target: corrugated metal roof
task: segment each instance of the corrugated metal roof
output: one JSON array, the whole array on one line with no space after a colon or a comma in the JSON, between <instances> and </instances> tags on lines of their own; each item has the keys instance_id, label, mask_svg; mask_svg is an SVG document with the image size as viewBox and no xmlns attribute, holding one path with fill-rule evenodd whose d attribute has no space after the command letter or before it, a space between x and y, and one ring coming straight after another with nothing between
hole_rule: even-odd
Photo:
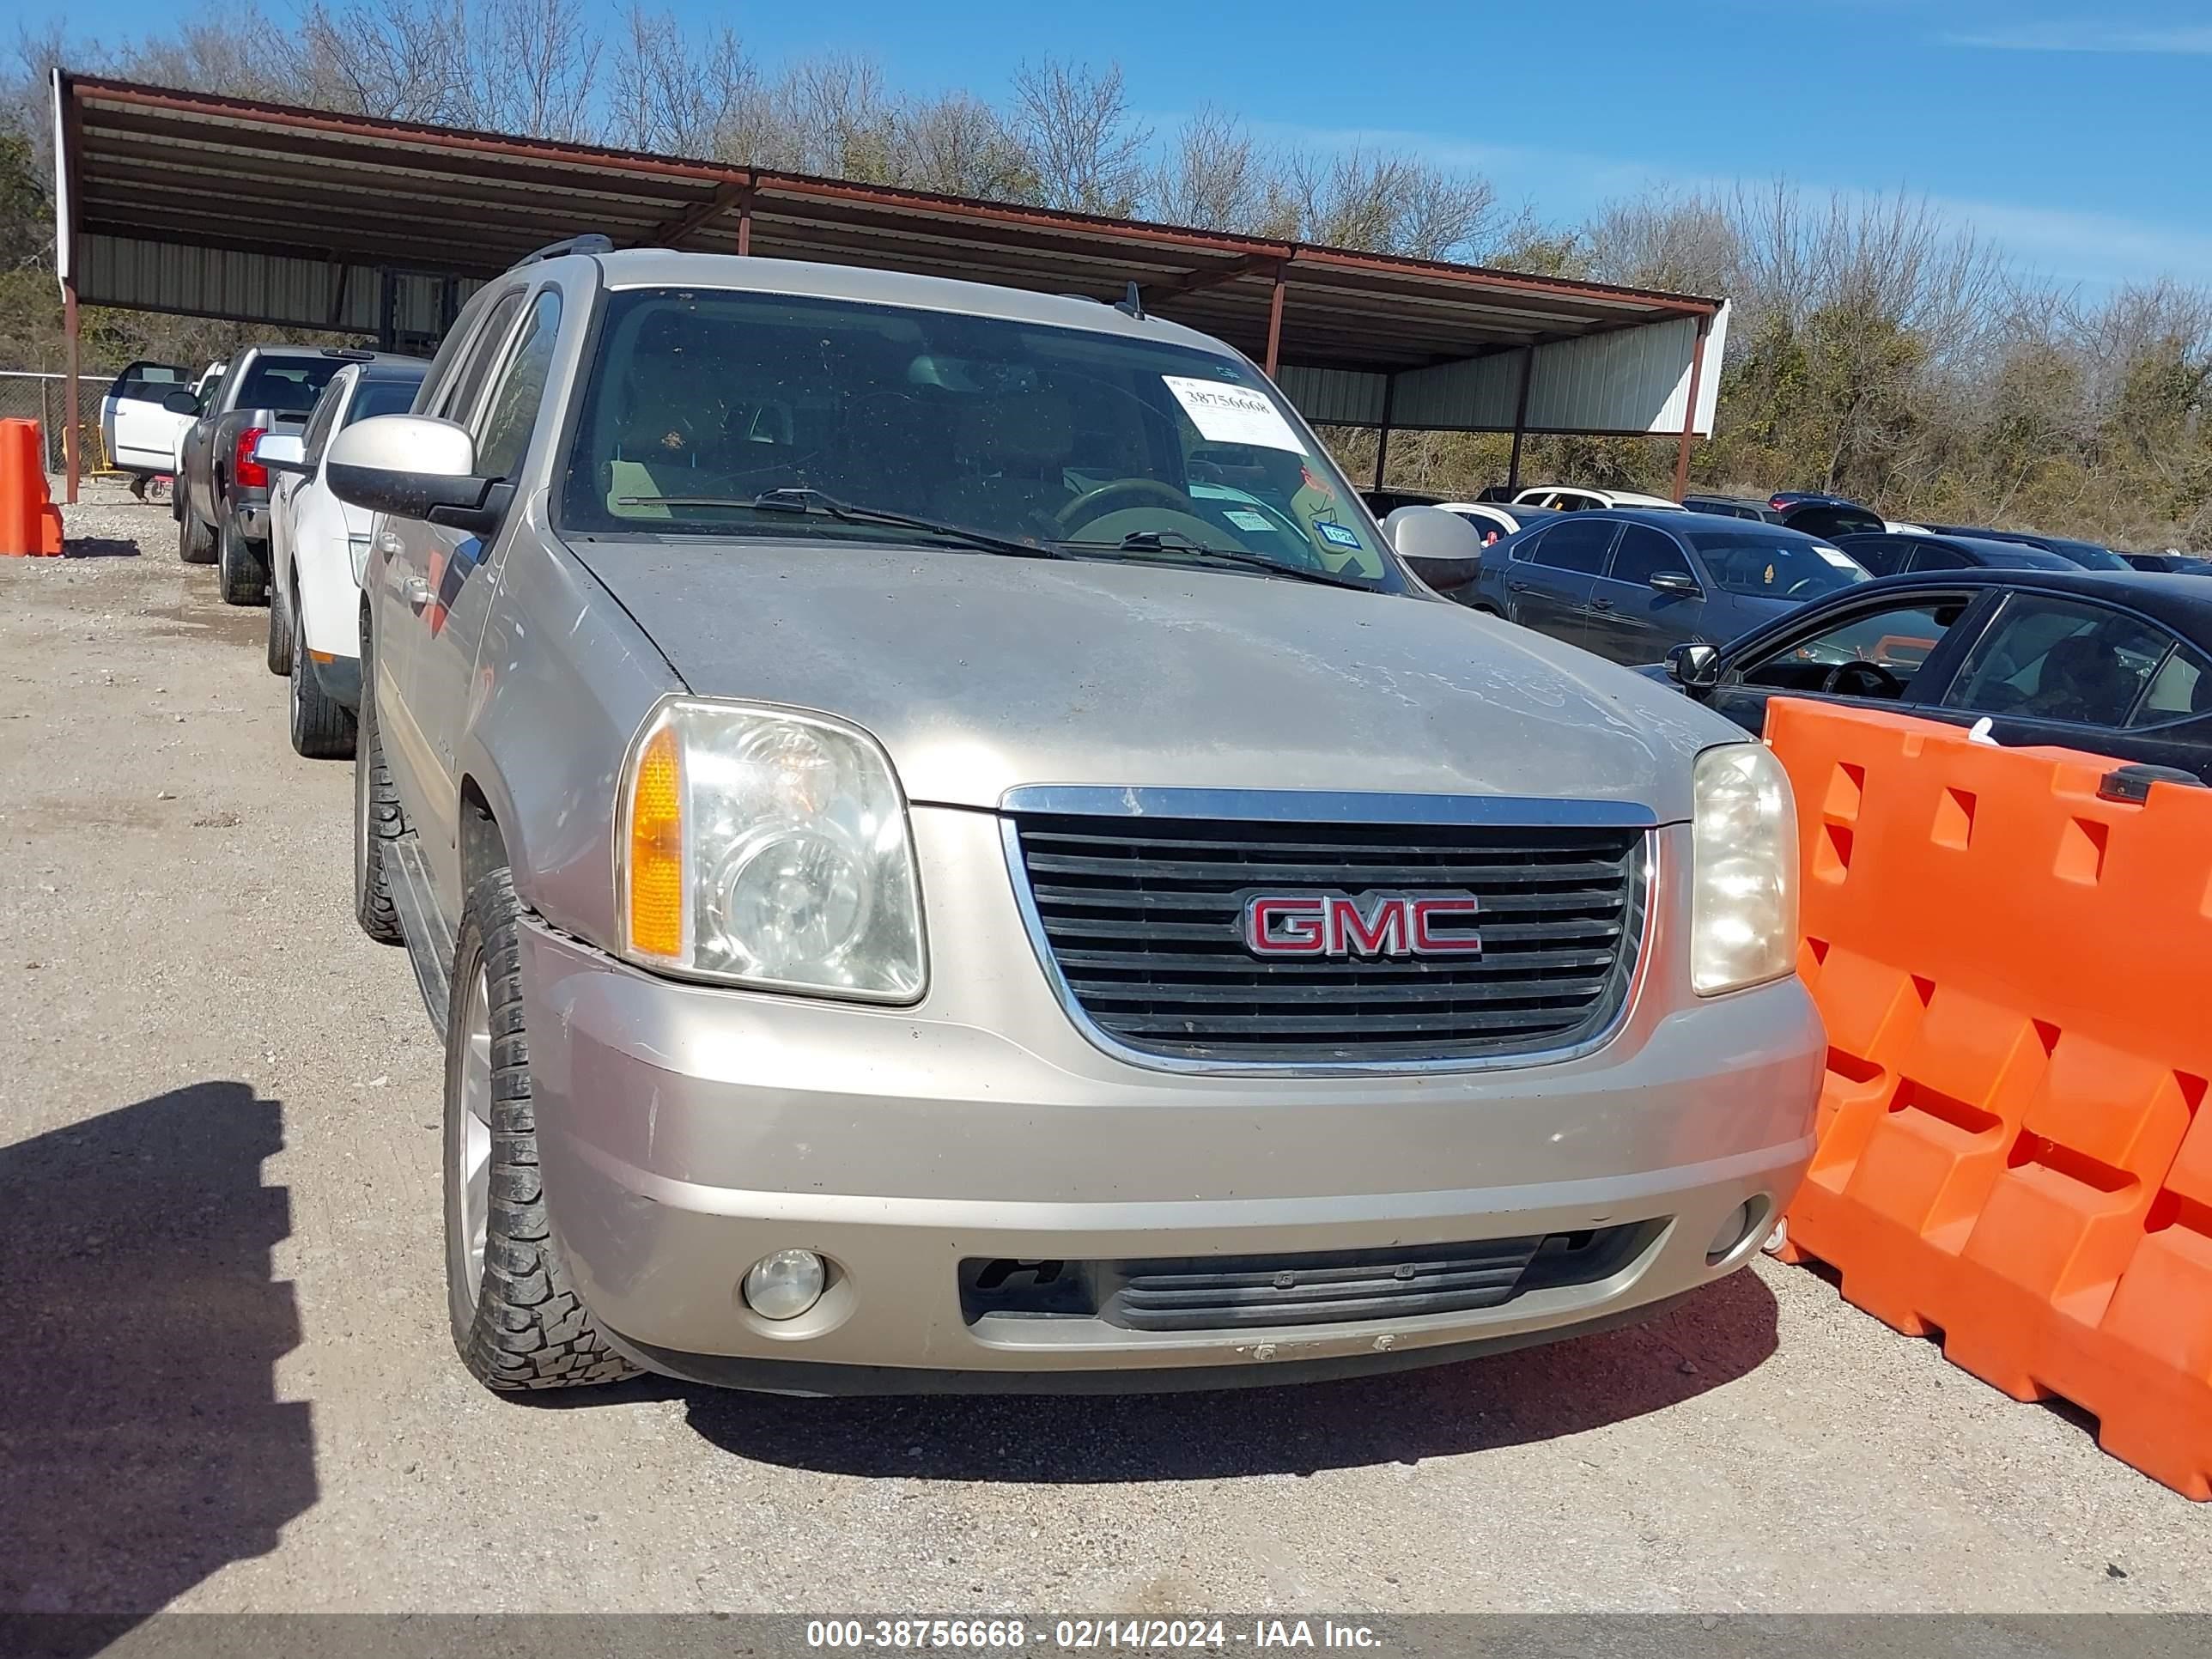
<instances>
[{"instance_id":1,"label":"corrugated metal roof","mask_svg":"<svg viewBox=\"0 0 2212 1659\"><path fill-rule=\"evenodd\" d=\"M1382 420L1384 376L1396 374L1392 418L1407 424L1466 427L1511 424L1498 385L1517 388L1517 346L1535 343L1544 368L1530 396L1529 428L1645 431L1685 381L1696 322L1719 309L1713 300L969 200L680 158L357 118L60 73L56 80L60 162L71 230L60 255L85 301L372 332L388 315L403 332L434 332L449 314L443 279L483 280L538 246L584 231L601 231L620 246L659 246L816 259L1115 299L1136 281L1148 308L1265 358L1272 307L1281 304L1281 378L1315 419L1371 425ZM1718 355L1709 350L1707 386L1717 386Z\"/></svg>"}]
</instances>

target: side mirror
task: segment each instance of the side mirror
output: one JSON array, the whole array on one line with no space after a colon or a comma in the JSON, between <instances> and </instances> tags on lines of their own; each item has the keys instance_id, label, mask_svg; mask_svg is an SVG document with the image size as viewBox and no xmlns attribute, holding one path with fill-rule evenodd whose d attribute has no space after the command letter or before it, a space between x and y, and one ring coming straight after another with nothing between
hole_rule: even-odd
<instances>
[{"instance_id":1,"label":"side mirror","mask_svg":"<svg viewBox=\"0 0 2212 1659\"><path fill-rule=\"evenodd\" d=\"M1695 578L1685 573L1662 570L1654 573L1648 580L1650 587L1658 593L1685 598L1702 598L1704 591Z\"/></svg>"},{"instance_id":2,"label":"side mirror","mask_svg":"<svg viewBox=\"0 0 2212 1659\"><path fill-rule=\"evenodd\" d=\"M333 494L349 504L398 517L426 520L484 535L495 527L513 495L512 487L477 474L473 441L465 428L441 419L409 415L374 416L343 428L331 441L325 454L325 476Z\"/></svg>"},{"instance_id":3,"label":"side mirror","mask_svg":"<svg viewBox=\"0 0 2212 1659\"><path fill-rule=\"evenodd\" d=\"M1678 644L1668 652L1667 660L1668 677L1684 690L1693 694L1710 690L1719 683L1721 666L1720 650L1708 644Z\"/></svg>"},{"instance_id":4,"label":"side mirror","mask_svg":"<svg viewBox=\"0 0 2212 1659\"><path fill-rule=\"evenodd\" d=\"M267 434L257 441L253 458L271 471L304 475L310 471L305 461L303 441L300 435L286 434Z\"/></svg>"},{"instance_id":5,"label":"side mirror","mask_svg":"<svg viewBox=\"0 0 2212 1659\"><path fill-rule=\"evenodd\" d=\"M1480 533L1467 520L1443 509L1425 506L1407 506L1394 511L1384 522L1384 532L1397 554L1409 561L1431 561L1446 563L1472 562L1479 566L1485 547Z\"/></svg>"},{"instance_id":6,"label":"side mirror","mask_svg":"<svg viewBox=\"0 0 2212 1659\"><path fill-rule=\"evenodd\" d=\"M197 416L200 411L200 400L194 393L187 390L176 390L165 394L161 401L161 407L169 413Z\"/></svg>"}]
</instances>

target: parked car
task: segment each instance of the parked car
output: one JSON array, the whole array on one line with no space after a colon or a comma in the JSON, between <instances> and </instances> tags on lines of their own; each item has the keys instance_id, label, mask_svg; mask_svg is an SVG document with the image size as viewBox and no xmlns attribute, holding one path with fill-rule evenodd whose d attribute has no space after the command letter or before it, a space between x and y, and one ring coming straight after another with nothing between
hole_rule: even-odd
<instances>
[{"instance_id":1,"label":"parked car","mask_svg":"<svg viewBox=\"0 0 2212 1659\"><path fill-rule=\"evenodd\" d=\"M1480 534L1486 546L1538 524L1547 522L1560 516L1559 510L1521 505L1477 501L1448 501L1438 504L1446 511L1451 512L1472 524Z\"/></svg>"},{"instance_id":2,"label":"parked car","mask_svg":"<svg viewBox=\"0 0 2212 1659\"><path fill-rule=\"evenodd\" d=\"M181 389L170 394L169 409L194 417L180 441L172 509L179 527L179 556L186 562L218 564L219 590L226 604L249 605L266 602L269 580L267 507L269 476L253 454L261 437L270 432L296 432L328 382L346 362L373 360L376 354L352 349L257 346L240 353L207 393L196 396Z\"/></svg>"},{"instance_id":3,"label":"parked car","mask_svg":"<svg viewBox=\"0 0 2212 1659\"><path fill-rule=\"evenodd\" d=\"M353 751L360 685L361 580L374 529L374 515L332 495L321 463L332 434L365 418L409 411L428 365L401 359L345 364L331 380L299 435L273 433L261 438L255 453L271 475L269 510L272 585L266 657L270 671L289 676L289 736L295 751L307 757L347 758Z\"/></svg>"},{"instance_id":4,"label":"parked car","mask_svg":"<svg viewBox=\"0 0 2212 1659\"><path fill-rule=\"evenodd\" d=\"M1513 497L1513 505L1543 507L1562 512L1592 510L1619 507L1659 511L1683 511L1684 507L1668 499L1631 491L1559 485L1539 485L1523 489Z\"/></svg>"},{"instance_id":5,"label":"parked car","mask_svg":"<svg viewBox=\"0 0 2212 1659\"><path fill-rule=\"evenodd\" d=\"M145 479L173 471L178 436L192 418L169 406L171 397L187 389L188 370L181 366L140 359L129 364L111 383L101 400L99 416L102 443L111 465L131 476L133 493L143 494Z\"/></svg>"},{"instance_id":6,"label":"parked car","mask_svg":"<svg viewBox=\"0 0 2212 1659\"><path fill-rule=\"evenodd\" d=\"M2161 552L2124 553L2120 556L2130 567L2136 569L2171 574L2212 574L2212 558L2201 555L2168 551Z\"/></svg>"},{"instance_id":7,"label":"parked car","mask_svg":"<svg viewBox=\"0 0 2212 1659\"><path fill-rule=\"evenodd\" d=\"M1875 705L1960 726L1990 719L1993 739L2005 745L2054 744L2185 771L2212 784L2212 587L2187 578L2142 573L1991 567L1887 578L1823 600L1722 648L1688 647L1644 672L1674 682L1749 732L1764 732L1767 700L1783 695Z\"/></svg>"},{"instance_id":8,"label":"parked car","mask_svg":"<svg viewBox=\"0 0 2212 1659\"><path fill-rule=\"evenodd\" d=\"M1534 636L1472 623L1413 582L1310 429L1240 354L1177 325L1076 300L860 268L630 250L594 238L528 260L469 301L408 415L364 419L332 436L323 465L338 497L374 514L356 774L358 915L374 938L404 941L446 1041L446 1272L455 1341L473 1374L503 1389L605 1382L639 1366L711 1382L814 1391L1245 1384L1417 1364L1585 1329L1707 1285L1755 1254L1804 1168L1826 1049L1794 965L1796 841L1788 781L1765 748L1645 682ZM1473 527L1435 512L1407 532L1409 549L1465 549ZM1188 489L1198 449L1241 479L1247 506Z\"/></svg>"},{"instance_id":9,"label":"parked car","mask_svg":"<svg viewBox=\"0 0 2212 1659\"><path fill-rule=\"evenodd\" d=\"M1718 520L1708 514L1603 510L1580 514L1505 541L1486 554L1476 603L1516 622L1620 663L1647 663L1679 641L1725 641L1813 599L1869 579L1868 573L1836 547L1784 527Z\"/></svg>"},{"instance_id":10,"label":"parked car","mask_svg":"<svg viewBox=\"0 0 2212 1659\"><path fill-rule=\"evenodd\" d=\"M1884 531L1888 526L1883 517L1863 505L1844 497L1814 492L1777 492L1768 502L1780 525L1832 541L1848 534Z\"/></svg>"},{"instance_id":11,"label":"parked car","mask_svg":"<svg viewBox=\"0 0 2212 1659\"><path fill-rule=\"evenodd\" d=\"M1968 526L1931 526L1927 527L1935 533L1960 535L1981 539L2017 543L2053 553L2072 565L2084 568L2118 571L2131 568L2127 561L2105 545L2079 539L2046 536L2039 532L2005 531Z\"/></svg>"},{"instance_id":12,"label":"parked car","mask_svg":"<svg viewBox=\"0 0 2212 1659\"><path fill-rule=\"evenodd\" d=\"M1836 544L1875 575L1978 568L2065 569L2081 568L2063 556L2020 541L1946 534L1899 534L1885 531L1844 534L1835 538Z\"/></svg>"},{"instance_id":13,"label":"parked car","mask_svg":"<svg viewBox=\"0 0 2212 1659\"><path fill-rule=\"evenodd\" d=\"M1765 501L1746 498L1700 494L1685 495L1681 505L1689 511L1774 523L1781 522L1780 512Z\"/></svg>"}]
</instances>

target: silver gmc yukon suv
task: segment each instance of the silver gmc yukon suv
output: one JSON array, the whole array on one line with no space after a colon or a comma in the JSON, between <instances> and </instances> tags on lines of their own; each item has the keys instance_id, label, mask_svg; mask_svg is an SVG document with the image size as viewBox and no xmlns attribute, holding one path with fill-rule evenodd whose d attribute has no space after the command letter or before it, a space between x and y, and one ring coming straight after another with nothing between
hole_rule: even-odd
<instances>
[{"instance_id":1,"label":"silver gmc yukon suv","mask_svg":"<svg viewBox=\"0 0 2212 1659\"><path fill-rule=\"evenodd\" d=\"M1601 1328L1715 1282L1755 1254L1807 1163L1824 1039L1796 979L1794 806L1779 766L1734 726L1624 669L1436 599L1407 570L1304 423L1248 360L1214 340L1122 306L852 269L635 250L583 238L526 261L468 304L408 415L366 419L336 435L325 459L335 493L380 514L365 578L356 799L357 912L373 937L404 943L447 1048L444 1149L448 1302L465 1363L499 1389L605 1382L636 1370L793 1392L1216 1387L1431 1363ZM1399 539L1440 549L1473 532L1444 514L1413 516Z\"/></svg>"}]
</instances>

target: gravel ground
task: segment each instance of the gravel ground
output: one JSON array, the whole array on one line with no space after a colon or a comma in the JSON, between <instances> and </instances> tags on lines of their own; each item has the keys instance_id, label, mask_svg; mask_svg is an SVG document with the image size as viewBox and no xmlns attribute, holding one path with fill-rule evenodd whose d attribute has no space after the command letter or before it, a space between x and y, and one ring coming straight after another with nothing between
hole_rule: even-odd
<instances>
[{"instance_id":1,"label":"gravel ground","mask_svg":"<svg viewBox=\"0 0 2212 1659\"><path fill-rule=\"evenodd\" d=\"M179 565L167 513L108 493L68 514L74 558L0 562L0 998L19 1012L0 1026L0 1299L11 1328L0 1426L0 1610L1020 1609L1036 1611L2174 1609L2212 1598L2212 1527L2195 1507L2100 1453L2081 1422L2009 1401L1842 1304L1821 1277L1763 1262L1650 1326L1440 1370L1273 1393L1110 1400L805 1402L641 1382L587 1401L523 1403L482 1392L452 1355L442 1309L436 1167L439 1057L402 955L364 940L349 912L350 768L297 760L284 744L281 685L261 665L263 612L222 608L210 570Z\"/></svg>"}]
</instances>

